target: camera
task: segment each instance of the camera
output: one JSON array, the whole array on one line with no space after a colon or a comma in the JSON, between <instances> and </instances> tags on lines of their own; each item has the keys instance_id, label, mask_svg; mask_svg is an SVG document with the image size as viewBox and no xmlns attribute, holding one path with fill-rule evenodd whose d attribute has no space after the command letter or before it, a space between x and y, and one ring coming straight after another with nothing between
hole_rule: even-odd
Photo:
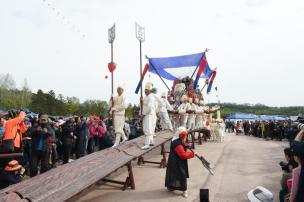
<instances>
[{"instance_id":1,"label":"camera","mask_svg":"<svg viewBox=\"0 0 304 202\"><path fill-rule=\"evenodd\" d=\"M304 123L301 122L304 120L298 120L298 121L293 123L292 126L297 129L300 130L304 129Z\"/></svg>"}]
</instances>

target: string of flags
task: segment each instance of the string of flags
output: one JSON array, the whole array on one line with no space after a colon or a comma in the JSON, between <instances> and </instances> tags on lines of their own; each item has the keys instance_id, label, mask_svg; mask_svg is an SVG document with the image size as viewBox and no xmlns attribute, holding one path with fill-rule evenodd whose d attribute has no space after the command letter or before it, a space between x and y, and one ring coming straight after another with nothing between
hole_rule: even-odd
<instances>
[{"instance_id":1,"label":"string of flags","mask_svg":"<svg viewBox=\"0 0 304 202\"><path fill-rule=\"evenodd\" d=\"M48 0L42 0L42 4L48 9L53 12L53 13L56 17L57 18L62 21L63 25L65 25L68 29L72 31L82 38L85 38L86 36L87 35L83 33L78 26L77 26L68 18L59 10L55 7L55 5Z\"/></svg>"}]
</instances>

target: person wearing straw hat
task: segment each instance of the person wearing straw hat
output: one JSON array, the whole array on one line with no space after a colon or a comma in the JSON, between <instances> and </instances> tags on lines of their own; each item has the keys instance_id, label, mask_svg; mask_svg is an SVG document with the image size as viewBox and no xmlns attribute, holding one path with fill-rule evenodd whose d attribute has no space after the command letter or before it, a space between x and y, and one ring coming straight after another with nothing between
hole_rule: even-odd
<instances>
[{"instance_id":1,"label":"person wearing straw hat","mask_svg":"<svg viewBox=\"0 0 304 202\"><path fill-rule=\"evenodd\" d=\"M143 120L142 126L145 137L145 145L140 149L149 149L151 144L153 144L153 137L155 129L154 120L155 120L156 112L156 108L155 110L156 103L154 102L157 102L152 92L153 85L151 82L147 82L145 86L145 95L146 95L143 99L143 106L142 110Z\"/></svg>"},{"instance_id":2,"label":"person wearing straw hat","mask_svg":"<svg viewBox=\"0 0 304 202\"><path fill-rule=\"evenodd\" d=\"M168 191L171 191L178 190L183 192L183 197L187 197L188 196L187 187L187 178L189 178L188 165L187 160L192 158L194 157L196 153L187 150L188 145L185 142L187 138L188 132L186 128L184 127L179 127L174 134L174 135L172 139L170 147L170 151L168 159L167 170L166 168L165 186L167 187Z\"/></svg>"},{"instance_id":3,"label":"person wearing straw hat","mask_svg":"<svg viewBox=\"0 0 304 202\"><path fill-rule=\"evenodd\" d=\"M18 161L14 160L13 160L9 162L8 163L4 168L2 172L0 169L0 189L4 188L12 184L14 184L18 183L23 179L23 175L25 171L25 169L20 165L19 165Z\"/></svg>"},{"instance_id":4,"label":"person wearing straw hat","mask_svg":"<svg viewBox=\"0 0 304 202\"><path fill-rule=\"evenodd\" d=\"M125 89L124 85L120 85L117 87L117 91L118 95L114 97L113 98L113 99L114 104L110 111L111 115L113 111L114 115L114 119L113 121L116 138L115 136L115 142L113 146L113 147L117 147L120 144L121 138L122 140L121 144L122 143L124 143L127 139L123 129L124 128L125 120L125 109L127 108L126 103L126 99L124 95L124 91ZM112 106L112 102L110 100L110 106Z\"/></svg>"},{"instance_id":5,"label":"person wearing straw hat","mask_svg":"<svg viewBox=\"0 0 304 202\"><path fill-rule=\"evenodd\" d=\"M173 110L172 106L171 106L166 98L166 93L162 93L161 96L161 108L159 114L160 118L160 122L162 130L169 130L173 131L173 127L172 126L171 121L168 114L168 109L169 111L173 111Z\"/></svg>"}]
</instances>

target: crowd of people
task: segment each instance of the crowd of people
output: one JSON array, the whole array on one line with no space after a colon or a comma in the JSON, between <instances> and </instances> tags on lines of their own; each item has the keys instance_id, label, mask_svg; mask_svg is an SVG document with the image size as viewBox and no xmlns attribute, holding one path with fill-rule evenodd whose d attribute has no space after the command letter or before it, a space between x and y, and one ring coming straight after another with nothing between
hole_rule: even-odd
<instances>
[{"instance_id":1,"label":"crowd of people","mask_svg":"<svg viewBox=\"0 0 304 202\"><path fill-rule=\"evenodd\" d=\"M250 135L255 137L264 138L267 140L273 140L273 139L277 140L282 141L282 139L287 139L291 142L295 137L298 131L297 127L293 125L291 120L284 120L280 121L266 120L261 121L259 120L250 121L246 120L241 121L241 120L236 121L226 120L225 123L225 132L226 132L230 133L235 132L237 136L238 134L243 133L246 135Z\"/></svg>"},{"instance_id":2,"label":"crowd of people","mask_svg":"<svg viewBox=\"0 0 304 202\"><path fill-rule=\"evenodd\" d=\"M49 170L59 165L65 164L71 161L100 150L114 146L116 137L115 131L112 126L112 119L104 119L103 117L95 116L88 117L76 116L64 119L60 117L55 119L46 115L43 115L29 119L23 111L18 114L12 112L5 118L1 118L0 125L1 130L0 137L2 141L0 145L0 153L14 153L23 152L23 157L7 158L0 159L1 163L0 168L0 189L12 184L21 181L22 176L26 175L32 177ZM123 132L127 139L131 139L135 138L141 134L137 120L124 122L123 127ZM15 166L14 170L11 166Z\"/></svg>"}]
</instances>

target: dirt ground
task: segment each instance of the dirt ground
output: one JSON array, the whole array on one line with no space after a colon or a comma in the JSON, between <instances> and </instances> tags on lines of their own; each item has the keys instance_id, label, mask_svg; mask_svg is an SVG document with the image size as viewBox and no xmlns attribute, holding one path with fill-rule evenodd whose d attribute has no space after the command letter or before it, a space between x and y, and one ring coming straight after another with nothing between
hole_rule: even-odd
<instances>
[{"instance_id":1,"label":"dirt ground","mask_svg":"<svg viewBox=\"0 0 304 202\"><path fill-rule=\"evenodd\" d=\"M211 176L198 159L195 158L188 161L189 165L190 177L188 180L188 190L189 194L188 198L183 198L180 192L168 192L164 186L164 182L166 169L160 168L156 165L148 164L137 166L135 161L133 169L136 189L134 190L129 189L122 191L118 188L119 186L108 183L94 186L84 191L79 195L71 200L78 201L129 202L150 202L154 201L165 202L192 201L199 201L199 193L200 189L209 189L210 199L211 202L228 202L248 201L247 196L248 191L260 185L270 190L274 194L275 200L273 201L278 201L278 195L280 187L280 183L281 169L277 163L283 159L283 147L287 146L287 142L267 141L257 138L240 135L227 134L223 143L215 142L207 142L200 145L196 146L196 151L204 156L214 166L215 175ZM121 169L112 175L110 179L123 180L128 176L126 169ZM154 151L146 157L150 160L160 161L160 151Z\"/></svg>"}]
</instances>

